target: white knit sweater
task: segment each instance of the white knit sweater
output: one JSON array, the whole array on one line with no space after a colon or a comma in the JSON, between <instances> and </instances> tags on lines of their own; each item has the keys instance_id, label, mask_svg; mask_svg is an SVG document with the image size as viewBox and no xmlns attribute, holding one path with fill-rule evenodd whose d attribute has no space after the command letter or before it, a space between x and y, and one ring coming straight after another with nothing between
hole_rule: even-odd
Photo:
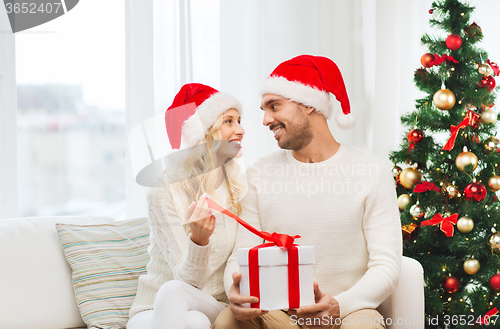
<instances>
[{"instance_id":1,"label":"white knit sweater","mask_svg":"<svg viewBox=\"0 0 500 329\"><path fill-rule=\"evenodd\" d=\"M161 188L151 188L147 195L149 209L148 222L150 229L150 245L148 249L150 260L146 267L148 273L139 277L137 294L129 313L130 318L138 312L153 309L155 296L160 287L168 280L179 280L190 284L213 296L217 300L227 305L227 296L224 290L223 279L226 262L234 247L237 225L235 221L220 213L215 213L216 225L208 245L200 246L194 243L186 231L185 226L181 224L181 218L184 218L184 212L178 210L169 189ZM215 191L220 199L221 205L227 205L228 191L225 182ZM184 204L175 199L178 206Z\"/></svg>"},{"instance_id":2,"label":"white knit sweater","mask_svg":"<svg viewBox=\"0 0 500 329\"><path fill-rule=\"evenodd\" d=\"M304 163L295 159L290 150L279 150L255 162L247 171L248 193L241 203L243 209L241 218L260 230L301 236L296 243L315 247L316 261L314 268L314 279L319 285L321 291L335 298L339 303L341 317L362 308L375 308L392 293L398 282L402 255L402 235L394 181L389 165L366 151L342 144L336 154L327 160L319 163ZM237 233L235 249L229 259L224 279L226 293L232 283L232 272L238 272L236 252L238 248L256 246L263 240L242 228Z\"/></svg>"}]
</instances>

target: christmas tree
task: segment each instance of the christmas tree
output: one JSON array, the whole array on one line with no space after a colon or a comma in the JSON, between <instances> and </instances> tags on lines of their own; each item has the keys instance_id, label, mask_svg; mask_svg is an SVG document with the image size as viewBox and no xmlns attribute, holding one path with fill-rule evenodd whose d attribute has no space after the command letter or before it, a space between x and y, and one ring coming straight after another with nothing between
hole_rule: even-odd
<instances>
[{"instance_id":1,"label":"christmas tree","mask_svg":"<svg viewBox=\"0 0 500 329\"><path fill-rule=\"evenodd\" d=\"M426 328L500 328L500 320L496 321L497 311L500 307L500 205L496 193L500 188L500 140L496 136L496 123L498 116L494 107L495 93L495 76L499 75L499 66L490 61L486 52L477 46L483 37L481 28L470 19L474 8L457 0L441 0L432 4L430 25L443 31L439 36L424 35L420 42L429 49L421 58L422 67L417 69L414 76L415 85L427 95L416 101L415 110L400 118L408 129L399 151L394 152L389 156L395 165L393 170L396 181L404 241L404 255L418 260L424 268Z\"/></svg>"}]
</instances>

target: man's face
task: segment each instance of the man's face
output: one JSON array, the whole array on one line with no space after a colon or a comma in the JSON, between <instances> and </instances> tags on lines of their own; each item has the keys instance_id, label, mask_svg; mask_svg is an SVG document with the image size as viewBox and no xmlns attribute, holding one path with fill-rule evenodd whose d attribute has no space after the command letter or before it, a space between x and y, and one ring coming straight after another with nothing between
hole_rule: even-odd
<instances>
[{"instance_id":1,"label":"man's face","mask_svg":"<svg viewBox=\"0 0 500 329\"><path fill-rule=\"evenodd\" d=\"M283 149L288 149L297 151L303 148L309 144L313 138L312 128L308 117L304 111L306 107L302 105L280 96L272 94L264 94L261 104L261 109L265 112L264 117L263 124L273 131L275 138L278 142L279 147Z\"/></svg>"}]
</instances>

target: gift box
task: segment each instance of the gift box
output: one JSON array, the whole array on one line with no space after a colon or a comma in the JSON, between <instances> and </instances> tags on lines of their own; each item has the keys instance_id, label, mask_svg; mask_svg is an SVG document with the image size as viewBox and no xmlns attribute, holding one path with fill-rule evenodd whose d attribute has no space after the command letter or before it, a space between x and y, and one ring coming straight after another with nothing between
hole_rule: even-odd
<instances>
[{"instance_id":1,"label":"gift box","mask_svg":"<svg viewBox=\"0 0 500 329\"><path fill-rule=\"evenodd\" d=\"M240 283L240 295L258 297L261 302L254 304L246 304L242 306L257 308L264 310L275 310L293 308L297 308L301 306L315 304L313 281L313 265L315 261L314 246L294 246L289 249L276 246L259 246L254 248L238 248L238 259L239 270L242 275ZM253 262L251 257L250 253L254 253Z\"/></svg>"},{"instance_id":2,"label":"gift box","mask_svg":"<svg viewBox=\"0 0 500 329\"><path fill-rule=\"evenodd\" d=\"M250 304L243 304L244 306L266 310L292 309L314 304L313 267L315 260L314 247L306 246L299 246L293 243L300 235L292 236L275 232L271 233L257 230L257 229L207 197L208 207L224 214L234 219L241 225L255 235L269 242L252 248L238 248L238 262L242 276L240 283L240 294L246 296L253 296L259 298L259 303Z\"/></svg>"}]
</instances>

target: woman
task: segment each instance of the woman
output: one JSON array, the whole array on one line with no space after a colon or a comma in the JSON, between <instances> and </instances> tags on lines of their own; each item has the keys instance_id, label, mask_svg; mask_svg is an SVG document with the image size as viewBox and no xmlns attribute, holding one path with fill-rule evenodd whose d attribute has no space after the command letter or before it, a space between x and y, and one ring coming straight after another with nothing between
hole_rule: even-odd
<instances>
[{"instance_id":1,"label":"woman","mask_svg":"<svg viewBox=\"0 0 500 329\"><path fill-rule=\"evenodd\" d=\"M151 231L149 252L150 256L146 274L140 277L137 294L129 314L128 329L189 328L203 329L211 327L217 316L227 305L228 300L224 290L223 278L226 262L233 249L236 235L237 223L221 213L213 214L208 208L206 198L210 197L233 212L239 214L241 209L238 202L244 194L244 179L235 158L241 157L241 141L245 132L240 125L241 105L235 98L204 85L198 84L186 84L181 89L166 113L166 126L171 145L181 145L183 159L180 165L169 167L161 178L163 187L152 188L148 193L149 223Z\"/></svg>"}]
</instances>

